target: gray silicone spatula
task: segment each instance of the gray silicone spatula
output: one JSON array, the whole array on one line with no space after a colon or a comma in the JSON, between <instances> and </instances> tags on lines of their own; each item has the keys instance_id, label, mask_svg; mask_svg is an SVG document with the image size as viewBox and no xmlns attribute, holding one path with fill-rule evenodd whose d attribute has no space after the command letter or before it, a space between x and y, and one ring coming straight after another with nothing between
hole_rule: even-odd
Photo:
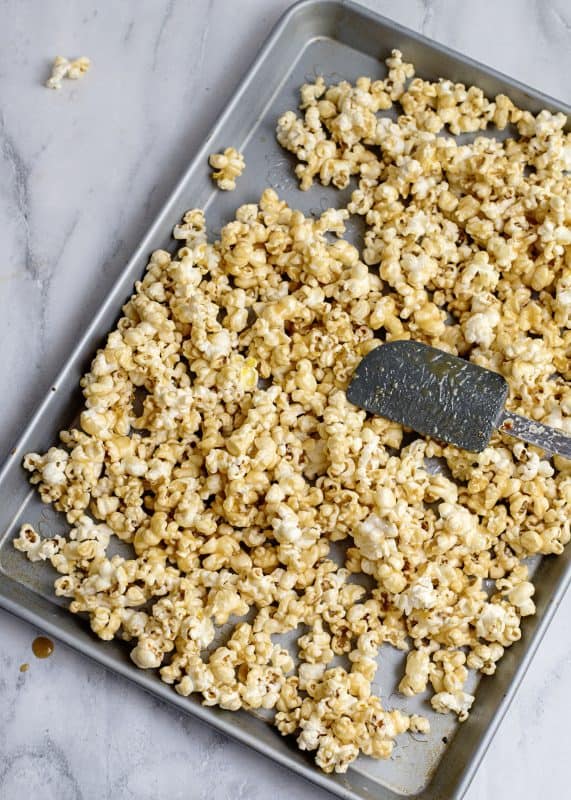
<instances>
[{"instance_id":1,"label":"gray silicone spatula","mask_svg":"<svg viewBox=\"0 0 571 800\"><path fill-rule=\"evenodd\" d=\"M366 410L400 423L420 433L429 435L467 450L478 453L486 447L495 428L504 432L540 447L549 453L571 458L571 437L561 431L510 412L504 408L508 392L508 383L501 375L438 349L413 341L396 341L384 344L371 351L358 365L347 392L349 401Z\"/></svg>"}]
</instances>

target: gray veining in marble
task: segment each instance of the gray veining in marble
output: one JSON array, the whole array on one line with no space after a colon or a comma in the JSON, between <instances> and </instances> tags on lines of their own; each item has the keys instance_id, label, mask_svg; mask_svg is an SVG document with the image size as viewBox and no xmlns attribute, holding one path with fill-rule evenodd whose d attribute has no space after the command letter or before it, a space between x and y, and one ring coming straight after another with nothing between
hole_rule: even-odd
<instances>
[{"instance_id":1,"label":"gray veining in marble","mask_svg":"<svg viewBox=\"0 0 571 800\"><path fill-rule=\"evenodd\" d=\"M288 0L125 0L121 2L0 0L0 305L4 329L0 341L0 384L3 388L0 439L2 461L61 364L214 120ZM36 661L29 648L37 631L4 613L0 613L0 800L114 800L180 798L187 800L325 799L328 795L256 754L163 705L59 644L50 660ZM423 0L368 0L366 5L570 103L571 3L567 0ZM568 728L571 657L568 633L571 599L568 594L467 796L468 800L568 797ZM80 83L67 82L59 93L43 88L53 55L90 56L93 69ZM23 661L31 663L28 673L18 672Z\"/></svg>"}]
</instances>

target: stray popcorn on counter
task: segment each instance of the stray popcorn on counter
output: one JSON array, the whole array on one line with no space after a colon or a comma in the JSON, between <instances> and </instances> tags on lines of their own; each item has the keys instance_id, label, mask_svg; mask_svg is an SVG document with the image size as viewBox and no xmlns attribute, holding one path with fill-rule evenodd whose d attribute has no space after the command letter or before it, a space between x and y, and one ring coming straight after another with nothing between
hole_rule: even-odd
<instances>
[{"instance_id":1,"label":"stray popcorn on counter","mask_svg":"<svg viewBox=\"0 0 571 800\"><path fill-rule=\"evenodd\" d=\"M64 78L76 80L82 77L89 69L91 65L90 59L84 56L72 61L62 56L56 56L53 64L50 78L47 80L45 85L49 88L58 90L62 88L62 81Z\"/></svg>"}]
</instances>

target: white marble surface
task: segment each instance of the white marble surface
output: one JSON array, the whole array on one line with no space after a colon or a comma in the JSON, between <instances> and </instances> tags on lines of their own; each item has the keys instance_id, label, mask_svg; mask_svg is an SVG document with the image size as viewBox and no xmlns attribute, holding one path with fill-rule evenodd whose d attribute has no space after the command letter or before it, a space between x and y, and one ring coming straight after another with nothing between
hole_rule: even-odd
<instances>
[{"instance_id":1,"label":"white marble surface","mask_svg":"<svg viewBox=\"0 0 571 800\"><path fill-rule=\"evenodd\" d=\"M0 384L3 388L0 428L0 460L5 456L33 408L43 396L57 370L228 97L288 0L125 0L121 2L6 0L0 1L0 305L4 329L0 338ZM35 661L29 646L37 632L9 615L0 612L0 800L24 800L41 795L42 800L181 798L218 800L325 799L326 794L243 747L164 706L59 644L49 661ZM567 0L423 0L369 0L367 5L570 103L571 3ZM568 595L466 798L558 798L569 796L568 758L571 664L568 630L571 600ZM94 68L81 84L67 83L59 94L42 87L53 55L90 55ZM21 662L32 663L27 674L18 672Z\"/></svg>"}]
</instances>

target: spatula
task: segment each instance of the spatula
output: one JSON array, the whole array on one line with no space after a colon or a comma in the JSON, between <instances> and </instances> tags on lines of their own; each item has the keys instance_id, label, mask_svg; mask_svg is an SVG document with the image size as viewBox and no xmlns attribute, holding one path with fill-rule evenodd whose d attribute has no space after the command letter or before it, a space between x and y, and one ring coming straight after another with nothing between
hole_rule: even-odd
<instances>
[{"instance_id":1,"label":"spatula","mask_svg":"<svg viewBox=\"0 0 571 800\"><path fill-rule=\"evenodd\" d=\"M549 453L571 458L571 437L559 430L507 411L504 406L508 393L508 384L502 375L433 347L418 342L402 340L384 344L371 351L358 365L347 392L349 401L366 410L400 423L420 433L429 435L467 450L480 453L487 445L495 428L540 447Z\"/></svg>"}]
</instances>

